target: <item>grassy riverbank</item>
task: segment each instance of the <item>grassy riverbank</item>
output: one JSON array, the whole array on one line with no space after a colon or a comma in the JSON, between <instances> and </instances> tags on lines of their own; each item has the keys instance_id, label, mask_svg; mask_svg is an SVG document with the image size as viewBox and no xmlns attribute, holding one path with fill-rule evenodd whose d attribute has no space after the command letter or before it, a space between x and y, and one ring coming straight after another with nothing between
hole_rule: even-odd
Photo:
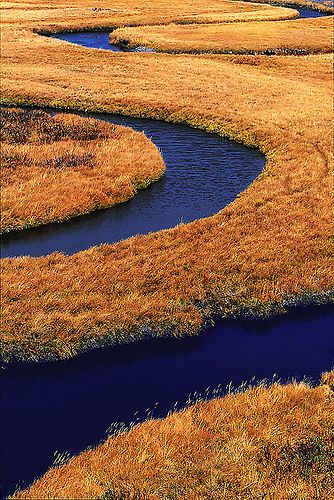
<instances>
[{"instance_id":1,"label":"grassy riverbank","mask_svg":"<svg viewBox=\"0 0 334 500\"><path fill-rule=\"evenodd\" d=\"M210 499L241 499L270 498L277 500L322 498L332 498L334 493L334 396L334 371L323 376L323 385L312 387L306 383L262 385L206 402L199 402L162 420L150 420L127 431L110 437L103 443L73 458L67 464L52 468L29 488L14 495L13 499L55 498L60 499L126 499L130 500L175 498L187 500Z\"/></svg>"},{"instance_id":2,"label":"grassy riverbank","mask_svg":"<svg viewBox=\"0 0 334 500\"><path fill-rule=\"evenodd\" d=\"M294 54L327 53L333 51L333 16L317 18L274 22L270 21L264 22L248 22L241 25L237 23L184 25L173 24L165 25L125 28L117 29L110 34L110 44L121 44L129 48L140 46L146 46L158 51L173 53L200 53L204 52L223 53Z\"/></svg>"},{"instance_id":3,"label":"grassy riverbank","mask_svg":"<svg viewBox=\"0 0 334 500\"><path fill-rule=\"evenodd\" d=\"M143 188L163 175L165 167L157 148L142 134L134 132L130 129L72 115L58 115L52 118L45 112L14 109L0 109L1 129L1 186L1 232L7 232L53 222L59 222L101 208L106 208L125 201L134 196L137 190Z\"/></svg>"},{"instance_id":4,"label":"grassy riverbank","mask_svg":"<svg viewBox=\"0 0 334 500\"><path fill-rule=\"evenodd\" d=\"M303 57L140 54L119 54L88 49L39 36L34 31L53 31L59 29L124 24L127 16L130 24L155 23L220 9L218 3L184 2L180 6L161 1L156 11L149 2L137 5L116 1L111 12L101 0L98 11L92 10L89 3L73 0L67 9L58 1L50 7L35 0L31 8L9 7L6 12L3 40L2 88L5 102L30 103L95 111L108 111L184 123L229 137L260 148L267 157L266 168L253 184L230 205L214 216L159 233L136 237L117 244L90 249L69 257L59 254L38 258L4 259L2 263L3 358L36 360L72 356L85 349L108 343L128 342L149 335L181 335L197 332L209 316L264 315L283 312L286 305L332 301L334 279L332 209L333 204L332 77L331 55L315 55Z\"/></svg>"}]
</instances>

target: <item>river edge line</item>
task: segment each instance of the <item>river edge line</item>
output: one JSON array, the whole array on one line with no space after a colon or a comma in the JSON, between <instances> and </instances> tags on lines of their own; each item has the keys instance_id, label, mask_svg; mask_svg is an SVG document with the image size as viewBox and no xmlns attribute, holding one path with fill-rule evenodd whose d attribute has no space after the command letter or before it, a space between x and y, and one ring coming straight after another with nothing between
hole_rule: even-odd
<instances>
[{"instance_id":1,"label":"river edge line","mask_svg":"<svg viewBox=\"0 0 334 500\"><path fill-rule=\"evenodd\" d=\"M273 494L280 499L295 489L298 481L298 491L327 494L333 485L332 458L334 453L332 436L333 410L334 371L323 372L320 381L315 384L308 380L282 382L276 379L245 382L239 387L216 388L209 394L192 394L183 408L173 407L165 417L154 418L152 409L143 421L133 420L128 426L114 422L107 431L107 437L76 455L56 453L54 462L44 475L35 479L29 487L16 490L9 498L13 500L23 498L98 498L102 500L126 499L131 500L146 500L160 498L159 493L179 493L178 498L209 498L200 496L206 483L205 493L221 495L210 498L234 498L234 494L243 494L243 498L249 500L264 492ZM167 445L170 451L174 449L173 466L177 473L168 468L168 456L163 453ZM218 448L220 452L219 466L213 475L217 458L212 451ZM233 453L233 443L233 439L237 441L238 453ZM139 460L143 446L146 460ZM189 454L189 446L196 448ZM221 458L227 463L221 467ZM155 464L153 473L151 462ZM198 478L198 469L202 472Z\"/></svg>"},{"instance_id":2,"label":"river edge line","mask_svg":"<svg viewBox=\"0 0 334 500\"><path fill-rule=\"evenodd\" d=\"M86 119L74 114L60 113L56 118L38 109L30 111L15 107L9 108L1 106L0 111L3 130L2 143L2 203L0 235L35 227L61 222L102 209L113 207L134 198L138 191L147 187L160 179L165 173L165 164L156 146L143 134L134 131L128 127L117 126L93 119ZM45 197L45 192L49 192L50 196ZM73 189L79 192L74 194Z\"/></svg>"}]
</instances>

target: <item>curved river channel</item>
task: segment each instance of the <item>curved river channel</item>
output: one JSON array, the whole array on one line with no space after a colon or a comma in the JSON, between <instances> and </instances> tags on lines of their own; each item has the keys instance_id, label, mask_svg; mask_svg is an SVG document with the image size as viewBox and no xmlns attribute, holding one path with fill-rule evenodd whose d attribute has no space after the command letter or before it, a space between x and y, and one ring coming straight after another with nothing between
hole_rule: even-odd
<instances>
[{"instance_id":1,"label":"curved river channel","mask_svg":"<svg viewBox=\"0 0 334 500\"><path fill-rule=\"evenodd\" d=\"M286 316L264 320L219 320L202 335L180 339L156 339L85 353L72 360L34 365L14 365L3 371L1 379L1 471L3 496L13 492L17 485L28 485L52 464L55 452L75 454L105 438L107 428L114 422L140 421L146 418L149 408L155 417L164 416L171 408L184 406L190 394L196 391L205 394L206 388L225 387L232 381L236 387L244 380L270 378L275 374L283 380L307 377L317 381L322 371L330 369L334 360L334 342L332 328L334 321L334 306L293 309ZM185 222L210 215L221 209L251 182L264 167L265 159L259 152L209 134L188 127L153 121L103 115L98 115L102 119L123 124L145 132L161 150L167 166L166 177L138 194L128 203L65 222L4 236L2 247L2 256L32 255L36 256L59 250L69 254L100 243L117 241L137 233L145 233L173 226L181 221Z\"/></svg>"},{"instance_id":2,"label":"curved river channel","mask_svg":"<svg viewBox=\"0 0 334 500\"><path fill-rule=\"evenodd\" d=\"M110 44L109 41L109 36L110 30L106 31L87 31L79 33L58 33L50 37L69 42L90 48L94 48L106 50L110 50L114 52L152 52L155 50L145 47L139 47L132 49L127 49L118 45ZM307 9L303 9L297 8L300 15L300 19L320 17L326 16L328 14Z\"/></svg>"}]
</instances>

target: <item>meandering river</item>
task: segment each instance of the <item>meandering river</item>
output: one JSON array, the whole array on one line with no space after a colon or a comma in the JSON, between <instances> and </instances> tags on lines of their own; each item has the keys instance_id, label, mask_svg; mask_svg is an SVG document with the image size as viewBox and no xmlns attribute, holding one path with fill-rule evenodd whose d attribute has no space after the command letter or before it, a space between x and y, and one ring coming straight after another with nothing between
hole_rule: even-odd
<instances>
[{"instance_id":1,"label":"meandering river","mask_svg":"<svg viewBox=\"0 0 334 500\"><path fill-rule=\"evenodd\" d=\"M206 133L186 126L171 124L161 121L147 120L109 115L86 115L129 126L138 131L144 131L160 150L166 164L166 172L163 178L146 189L141 191L130 201L107 210L102 210L59 224L51 224L37 228L9 233L3 236L1 244L1 253L4 258L22 255L41 256L58 250L70 254L103 243L112 243L137 234L143 234L173 227L181 222L187 222L212 215L234 200L236 196L248 186L262 170L265 164L265 157L258 151L225 139L221 139L218 135Z\"/></svg>"},{"instance_id":2,"label":"meandering river","mask_svg":"<svg viewBox=\"0 0 334 500\"><path fill-rule=\"evenodd\" d=\"M330 368L334 359L334 341L333 337L334 309L331 305L294 310L284 317L261 320L219 320L215 326L207 329L202 335L180 339L157 339L89 352L71 360L45 364L14 366L2 373L1 403L2 454L1 459L2 477L4 481L4 495L12 492L19 481L29 484L37 476L43 474L52 462L54 451L75 454L106 437L106 429L114 422L124 422L128 424L135 418L143 419L147 409L153 409L158 402L153 416L164 416L177 400L180 408L184 405L189 394L198 391L204 393L207 387L226 386L230 381L237 387L243 380L271 378L275 373L284 380L293 377L301 379L305 376L317 381L322 371Z\"/></svg>"},{"instance_id":3,"label":"meandering river","mask_svg":"<svg viewBox=\"0 0 334 500\"><path fill-rule=\"evenodd\" d=\"M155 408L153 416L164 416L177 400L180 408L185 403L189 394L198 391L204 393L208 387L224 387L230 382L237 386L244 380L270 378L276 373L281 379L310 377L317 381L322 371L331 368L334 358L334 341L332 331L334 320L334 306L325 306L320 308L312 307L290 311L287 316L265 320L220 320L201 335L182 339L154 339L123 346L103 349L84 354L75 359L53 363L13 366L4 371L1 378L1 424L2 436L1 475L3 479L3 496L12 492L20 481L26 485L45 471L52 462L54 451L74 454L104 438L108 427L114 422L130 423L134 419L143 420L148 409ZM2 246L3 255L14 256L23 254L40 255L56 250L72 253L102 242L113 242L137 233L146 233L210 215L221 209L250 184L263 168L265 159L258 151L188 127L158 122L103 115L98 118L144 130L160 149L167 165L166 177L138 194L130 202L61 224L54 224L5 236ZM94 34L89 43L101 39ZM101 42L97 41L92 46L99 47ZM73 41L71 33L66 38Z\"/></svg>"},{"instance_id":4,"label":"meandering river","mask_svg":"<svg viewBox=\"0 0 334 500\"><path fill-rule=\"evenodd\" d=\"M109 44L109 38L110 30L106 31L91 31L68 33L59 33L51 36L54 38L90 48L94 48L106 50L110 50L114 52L152 52L152 49L145 47L138 47L134 49L127 49L118 45ZM307 9L302 9L298 8L300 19L320 17L327 15L321 12L314 11Z\"/></svg>"}]
</instances>

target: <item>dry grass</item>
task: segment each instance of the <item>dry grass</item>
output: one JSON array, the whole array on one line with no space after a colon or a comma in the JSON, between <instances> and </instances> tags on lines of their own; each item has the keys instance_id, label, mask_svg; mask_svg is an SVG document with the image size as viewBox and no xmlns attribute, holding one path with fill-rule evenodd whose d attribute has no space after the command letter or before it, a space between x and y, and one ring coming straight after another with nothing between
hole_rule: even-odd
<instances>
[{"instance_id":1,"label":"dry grass","mask_svg":"<svg viewBox=\"0 0 334 500\"><path fill-rule=\"evenodd\" d=\"M274 22L255 22L251 23L211 24L181 26L176 24L171 24L164 26L152 26L125 28L118 29L111 33L109 41L113 44L119 44L129 47L146 46L159 51L178 53L212 52L217 53L248 53L283 54L289 53L302 54L331 52L333 48L333 16L328 17Z\"/></svg>"},{"instance_id":2,"label":"dry grass","mask_svg":"<svg viewBox=\"0 0 334 500\"><path fill-rule=\"evenodd\" d=\"M196 21L202 16L212 20L243 13L243 4L196 0L173 3L169 0L138 2L131 0L95 0L93 8L89 0L52 1L32 0L26 3L4 2L2 85L5 102L24 102L88 110L118 112L185 123L259 147L268 157L265 171L236 201L214 216L169 230L82 252L69 257L59 254L38 258L4 259L2 263L3 358L34 359L74 356L79 350L109 342L127 342L148 335L193 333L201 327L205 318L216 312L222 316L242 314L259 315L283 311L286 305L330 300L334 282L332 212L333 201L332 80L331 56L290 57L144 54L115 54L85 49L40 37L32 31L50 32L67 29ZM166 419L146 422L126 433L111 437L101 446L80 455L61 467L53 468L27 491L16 494L16 498L127 498L242 499L269 498L280 500L299 498L333 498L333 396L329 388L333 378L331 371L322 377L325 384L314 389L305 384L253 388L246 392L197 404Z\"/></svg>"},{"instance_id":3,"label":"dry grass","mask_svg":"<svg viewBox=\"0 0 334 500\"><path fill-rule=\"evenodd\" d=\"M334 370L331 371L323 373L322 378L322 382L330 387L334 390Z\"/></svg>"},{"instance_id":4,"label":"dry grass","mask_svg":"<svg viewBox=\"0 0 334 500\"><path fill-rule=\"evenodd\" d=\"M173 414L162 420L151 420L135 427L127 432L110 437L106 442L75 457L63 466L52 468L28 489L16 494L12 498L46 499L50 498L65 499L151 499L217 500L241 498L247 500L265 498L279 500L308 499L329 499L334 497L334 404L333 393L328 386L311 387L304 383L283 386L276 383L268 387L261 386L252 388L243 393L232 394L206 402L199 402L180 412Z\"/></svg>"},{"instance_id":5,"label":"dry grass","mask_svg":"<svg viewBox=\"0 0 334 500\"><path fill-rule=\"evenodd\" d=\"M101 208L109 207L127 200L135 195L136 191L156 180L164 174L164 163L157 149L145 136L130 129L72 115L58 115L52 118L44 112L0 109L2 147L1 148L1 231L6 232L56 221L60 221Z\"/></svg>"},{"instance_id":6,"label":"dry grass","mask_svg":"<svg viewBox=\"0 0 334 500\"><path fill-rule=\"evenodd\" d=\"M333 12L334 4L333 0L320 0L315 2L308 0L275 0L274 4L278 6L283 6L290 7L292 6L298 8L304 8L316 11L323 12ZM258 0L257 3L262 4L269 4L268 0ZM248 3L254 0L242 0ZM238 1L240 0L235 0Z\"/></svg>"},{"instance_id":7,"label":"dry grass","mask_svg":"<svg viewBox=\"0 0 334 500\"><path fill-rule=\"evenodd\" d=\"M259 4L249 3L248 5L238 1L238 4L231 5L233 11L229 12L225 10L225 3L222 3L220 9L216 11L211 10L210 12L192 15L181 19L176 22L179 24L195 24L218 23L232 23L241 22L264 21L273 21L298 18L299 14L296 9L290 8L266 6L262 6ZM237 10L239 6L240 11Z\"/></svg>"},{"instance_id":8,"label":"dry grass","mask_svg":"<svg viewBox=\"0 0 334 500\"><path fill-rule=\"evenodd\" d=\"M32 26L47 22L52 23L52 29L56 29L61 26L65 28L87 26L109 26L122 24L127 25L179 22L222 22L262 19L274 20L288 18L296 15L296 12L288 8L278 8L251 2L237 2L213 0L204 3L200 0L188 0L177 4L162 0L152 9L150 3L127 2L119 0L111 6L109 0L98 0L93 4L88 0L80 2L75 0L65 3L60 0L52 2L37 0L24 4L17 2L3 2L1 7L2 11L2 24L10 23L25 24ZM319 6L320 10L329 11L327 7ZM64 21L64 11L66 11L66 21Z\"/></svg>"},{"instance_id":9,"label":"dry grass","mask_svg":"<svg viewBox=\"0 0 334 500\"><path fill-rule=\"evenodd\" d=\"M82 349L110 342L127 342L145 335L184 334L198 331L206 317L216 312L222 316L245 314L263 315L283 311L286 305L331 300L334 280L333 249L333 182L332 97L333 87L331 55L301 57L143 54L117 54L86 49L36 35L28 27L49 32L60 26L101 25L95 14L72 23L71 9L62 8L62 20L40 21L30 25L28 19L32 11L16 9L22 17L22 23L9 24L3 31L2 85L4 100L122 113L180 122L231 137L262 149L268 159L265 171L234 203L212 217L166 231L88 250L70 257L58 254L37 259L30 258L6 259L2 262L3 282L3 355L5 359L19 358L40 359L52 356L72 356ZM127 9L137 9L136 23L157 23L158 16L181 18L188 13L203 13L203 2L161 3L155 12L152 4L127 3L127 7L116 1L112 9L125 9L122 14L109 12L107 22L111 25L122 24ZM207 12L214 4L210 2L206 6ZM81 2L80 8L90 4Z\"/></svg>"}]
</instances>

